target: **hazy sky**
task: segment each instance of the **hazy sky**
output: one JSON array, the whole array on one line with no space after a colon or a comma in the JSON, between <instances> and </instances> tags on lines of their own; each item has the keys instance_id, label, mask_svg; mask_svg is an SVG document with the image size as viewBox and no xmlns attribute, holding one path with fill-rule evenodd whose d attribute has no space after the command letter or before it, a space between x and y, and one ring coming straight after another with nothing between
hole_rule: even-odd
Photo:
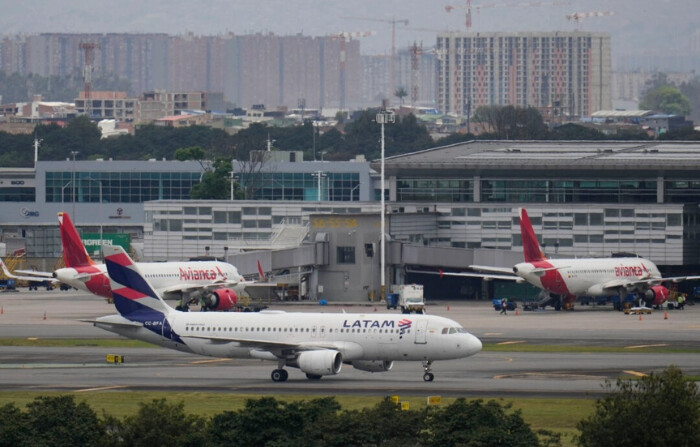
<instances>
[{"instance_id":1,"label":"hazy sky","mask_svg":"<svg viewBox=\"0 0 700 447\"><path fill-rule=\"evenodd\" d=\"M298 34L318 36L339 32L376 31L375 36L361 39L362 54L390 53L391 48L391 20L409 20L409 25L396 25L397 46L405 47L416 41L422 41L425 48L433 47L436 33L441 30L465 31L464 0L186 0L0 0L0 34L52 32L125 32L182 34L213 35L230 32L241 34L271 32L280 35ZM691 35L700 40L700 11L697 0L534 0L472 0L473 8L483 4L481 11L474 10L472 31L568 31L576 26L565 18L572 12L615 11L615 16L587 19L578 25L580 30L609 32L613 38L613 53L661 53L674 49L689 50ZM447 13L444 7L449 4L461 7ZM538 4L543 6L522 6Z\"/></svg>"}]
</instances>

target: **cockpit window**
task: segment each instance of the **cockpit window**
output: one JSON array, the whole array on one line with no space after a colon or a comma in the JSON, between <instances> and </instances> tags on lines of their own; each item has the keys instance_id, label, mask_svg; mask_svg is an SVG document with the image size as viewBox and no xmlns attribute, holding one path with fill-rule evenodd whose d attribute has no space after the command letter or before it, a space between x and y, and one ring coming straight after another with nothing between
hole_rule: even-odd
<instances>
[{"instance_id":1,"label":"cockpit window","mask_svg":"<svg viewBox=\"0 0 700 447\"><path fill-rule=\"evenodd\" d=\"M465 329L461 327L452 327L448 328L443 328L441 332L443 334L448 334L463 333L467 333L469 332Z\"/></svg>"}]
</instances>

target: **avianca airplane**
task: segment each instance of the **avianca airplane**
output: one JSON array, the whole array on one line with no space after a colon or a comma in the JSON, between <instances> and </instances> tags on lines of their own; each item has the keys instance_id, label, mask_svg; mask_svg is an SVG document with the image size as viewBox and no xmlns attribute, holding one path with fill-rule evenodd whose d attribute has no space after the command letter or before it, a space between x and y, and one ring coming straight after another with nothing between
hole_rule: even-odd
<instances>
[{"instance_id":1,"label":"avianca airplane","mask_svg":"<svg viewBox=\"0 0 700 447\"><path fill-rule=\"evenodd\" d=\"M299 368L311 380L339 373L344 362L362 371L381 372L391 370L394 361L422 361L424 370L423 380L428 381L435 379L430 367L434 361L464 358L475 354L483 348L480 339L467 332L459 323L443 317L427 315L406 316L402 314L288 313L281 311L264 311L254 313L196 312L192 313L178 311L168 306L143 273L140 264L135 264L120 246L104 246L103 250L113 293L114 304L119 314L102 317L92 322L95 326L118 334L180 351L214 357L263 359L276 362L278 367L271 372L271 379L276 382L286 381L289 375L284 366Z\"/></svg>"},{"instance_id":2,"label":"avianca airplane","mask_svg":"<svg viewBox=\"0 0 700 447\"><path fill-rule=\"evenodd\" d=\"M236 288L241 289L250 283L241 276L233 265L218 261L196 261L192 262L148 262L140 263L141 271L151 282L154 287L168 299L181 300L184 305L192 299L201 297L204 308L208 310L228 310L235 306L237 299ZM97 263L89 256L76 229L67 213L59 213L58 217L65 267L52 272L15 271L27 276L13 276L18 279L31 280L51 280L67 284L77 289L89 292L107 298L113 298L105 265ZM2 263L6 275L11 274Z\"/></svg>"},{"instance_id":3,"label":"avianca airplane","mask_svg":"<svg viewBox=\"0 0 700 447\"><path fill-rule=\"evenodd\" d=\"M474 265L469 265L471 269L486 273L455 273L439 272L443 275L480 277L486 279L500 279L527 282L547 292L556 300L555 307L560 308L564 303L573 302L579 296L608 296L617 295L623 297L633 293L648 305L660 305L668 299L669 291L662 283L667 282L677 282L700 278L700 276L668 277L664 278L655 264L650 260L639 257L548 259L541 250L526 210L520 208L520 225L524 256L524 262L515 265L512 269Z\"/></svg>"}]
</instances>

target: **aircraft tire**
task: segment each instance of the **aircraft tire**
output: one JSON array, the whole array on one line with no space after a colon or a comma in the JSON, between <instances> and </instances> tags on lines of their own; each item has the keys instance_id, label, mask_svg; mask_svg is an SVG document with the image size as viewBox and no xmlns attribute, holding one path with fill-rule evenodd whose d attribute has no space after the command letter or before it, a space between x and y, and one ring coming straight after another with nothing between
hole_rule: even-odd
<instances>
[{"instance_id":1,"label":"aircraft tire","mask_svg":"<svg viewBox=\"0 0 700 447\"><path fill-rule=\"evenodd\" d=\"M427 382L432 382L434 379L434 375L435 374L427 372L429 373L425 373L423 377L423 380Z\"/></svg>"},{"instance_id":2,"label":"aircraft tire","mask_svg":"<svg viewBox=\"0 0 700 447\"><path fill-rule=\"evenodd\" d=\"M288 378L288 374L286 370L282 369L276 369L272 371L271 375L271 379L275 382L283 382L287 380Z\"/></svg>"}]
</instances>

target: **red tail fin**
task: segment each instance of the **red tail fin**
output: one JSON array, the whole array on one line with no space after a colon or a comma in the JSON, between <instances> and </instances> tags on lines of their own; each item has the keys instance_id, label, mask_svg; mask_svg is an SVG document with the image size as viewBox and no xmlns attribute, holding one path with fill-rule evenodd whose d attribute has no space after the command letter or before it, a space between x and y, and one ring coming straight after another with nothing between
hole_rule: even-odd
<instances>
[{"instance_id":1,"label":"red tail fin","mask_svg":"<svg viewBox=\"0 0 700 447\"><path fill-rule=\"evenodd\" d=\"M258 259L257 263L258 271L260 276L260 280L263 281L265 281L265 275L260 262Z\"/></svg>"},{"instance_id":2,"label":"red tail fin","mask_svg":"<svg viewBox=\"0 0 700 447\"><path fill-rule=\"evenodd\" d=\"M60 233L63 251L64 262L66 267L77 267L96 264L89 256L76 229L67 213L58 212L58 217Z\"/></svg>"},{"instance_id":3,"label":"red tail fin","mask_svg":"<svg viewBox=\"0 0 700 447\"><path fill-rule=\"evenodd\" d=\"M523 247L524 258L525 262L531 262L545 260L546 258L542 252L535 234L528 215L525 209L521 207L520 212L520 222L521 236Z\"/></svg>"}]
</instances>

